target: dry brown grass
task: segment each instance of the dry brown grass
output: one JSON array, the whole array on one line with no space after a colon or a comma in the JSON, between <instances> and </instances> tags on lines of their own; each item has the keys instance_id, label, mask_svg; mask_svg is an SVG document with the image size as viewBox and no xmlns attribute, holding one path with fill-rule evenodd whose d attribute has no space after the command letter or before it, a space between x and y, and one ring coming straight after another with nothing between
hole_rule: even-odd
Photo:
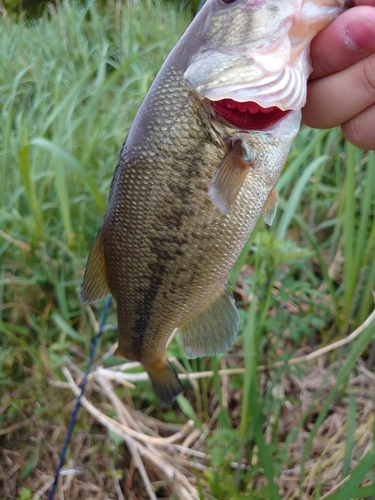
<instances>
[{"instance_id":1,"label":"dry brown grass","mask_svg":"<svg viewBox=\"0 0 375 500\"><path fill-rule=\"evenodd\" d=\"M104 368L102 363L115 351L115 344L95 365L89 377L86 393L81 402L82 406L79 422L75 430L66 462L60 477L55 499L132 499L136 500L164 498L199 500L197 480L205 493L205 498L212 498L202 473L210 464L211 459L205 440L208 433L217 426L218 402L216 395L212 393L215 404L210 406L210 421L199 430L191 419L183 424L164 422L148 415L150 409L143 412L135 410L130 391L149 379L145 372L132 372L140 364L132 362ZM350 374L344 396L335 402L319 428L303 467L303 492L301 497L301 461L304 448L316 419L336 381L338 362L330 363L327 357L331 351L355 339L375 319L374 311L362 326L346 338L313 352L306 353L306 346L297 352L298 356L289 360L289 374L281 375L272 391L282 403L278 419L277 440L280 450L286 445L288 458L278 480L279 491L282 498L308 500L316 497L317 488L322 499L335 491L342 483L342 473L348 433L349 396L354 401L356 409L351 471L372 445L375 403L375 377L359 359L355 373ZM71 398L71 393L78 396L83 375L79 367L67 358L67 365L61 368L66 381L56 380L49 372L49 378L41 378L39 374L28 373L29 387L21 386L2 397L0 413L3 417L0 432L1 455L0 466L0 499L18 499L22 488L28 488L25 499L45 498L53 482L55 470L74 402ZM225 361L219 371L224 406L230 401L232 424L236 426L241 405L241 390L231 387L231 376L243 374L242 353L235 353L238 368L226 369ZM182 379L188 379L192 385L197 386L197 380L213 376L213 371L186 373L178 361L174 361ZM275 370L281 363L259 366L261 390L265 392ZM265 476L259 472L245 488L258 490L266 484ZM271 442L274 431L275 415L271 415L264 428L266 441ZM22 401L22 412L8 412L13 401ZM251 464L243 463L241 467L250 467L257 464L258 454L255 446ZM98 326L90 308L88 308L92 325L96 331ZM288 439L294 429L300 429L293 440ZM39 401L35 406L35 392L39 393ZM299 365L299 374L294 374L295 366ZM233 471L239 465L232 462ZM194 397L191 390L192 405Z\"/></svg>"},{"instance_id":2,"label":"dry brown grass","mask_svg":"<svg viewBox=\"0 0 375 500\"><path fill-rule=\"evenodd\" d=\"M91 375L86 395L83 399L80 421L73 438L67 460L58 484L57 499L132 499L137 500L175 497L182 500L199 498L196 483L198 474L202 485L206 489L201 472L211 463L202 433L191 420L182 425L163 422L133 408L130 400L128 405L117 396L115 389L117 385L141 384L146 377L144 373L127 373L135 364L127 363L106 370L98 365ZM372 445L375 403L375 377L359 359L356 375L350 375L345 395L333 405L318 432L304 466L303 497L299 490L302 452L316 418L336 380L333 365L328 368L324 356L304 367L304 377L294 375L282 376L278 385L274 389L283 400L278 425L279 447L283 446L291 432L305 417L305 422L288 448L288 465L278 479L279 491L282 498L305 500L316 498L316 488L320 488L321 499L335 491L340 484L347 437L349 394L354 398L356 409L354 441L351 467L355 466ZM51 485L65 430L58 415L59 423L46 420L41 406L38 414L21 415L15 416L13 423L1 429L0 499L17 499L21 487L31 488L31 498L45 497ZM46 391L47 416L52 407L54 391L65 392L64 397L69 398L70 391L77 395L82 374L73 364L63 369L66 382L52 381ZM258 474L247 487L257 490L266 484L264 475ZM265 440L271 440L273 422L272 417L265 427ZM66 423L73 405L73 400L65 407L63 416ZM224 370L222 379L230 382L230 376ZM267 377L261 374L261 386L267 383ZM253 464L257 461L257 449L254 449ZM6 411L7 404L5 399L0 412ZM209 426L216 426L214 414Z\"/></svg>"},{"instance_id":3,"label":"dry brown grass","mask_svg":"<svg viewBox=\"0 0 375 500\"><path fill-rule=\"evenodd\" d=\"M374 376L359 362L357 375L351 375L347 385L345 396L331 407L329 413L320 426L316 437L313 442L309 455L304 466L303 493L301 497L299 488L301 456L304 446L308 439L316 418L325 403L328 394L336 382L336 378L332 371L335 366L326 367L322 359L318 364L309 368L303 380L293 375L282 380L279 389L285 396L286 402L283 406L280 420L279 433L280 445L284 442L290 431L297 425L304 415L308 415L304 425L288 448L288 453L291 465L284 470L279 480L279 490L282 498L305 500L316 497L316 490L320 486L321 499L335 491L341 482L341 477L346 447L349 406L349 393L354 398L356 409L354 444L352 455L351 468L355 466L363 455L373 446L373 433L375 401L375 383ZM316 390L324 387L319 397L314 401Z\"/></svg>"}]
</instances>

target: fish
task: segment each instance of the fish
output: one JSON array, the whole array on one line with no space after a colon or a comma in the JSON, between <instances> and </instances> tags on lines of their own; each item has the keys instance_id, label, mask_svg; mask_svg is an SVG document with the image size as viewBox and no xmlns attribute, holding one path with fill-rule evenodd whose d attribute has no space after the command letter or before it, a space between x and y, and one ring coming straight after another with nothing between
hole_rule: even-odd
<instances>
[{"instance_id":1,"label":"fish","mask_svg":"<svg viewBox=\"0 0 375 500\"><path fill-rule=\"evenodd\" d=\"M84 303L91 303L110 295L116 300L118 325L118 354L141 363L149 375L154 391L162 406L169 408L184 388L166 356L166 347L172 332L177 328L183 351L187 359L224 353L233 346L241 322L228 283L228 276L261 214L268 225L273 223L279 198L275 186L301 123L301 110L306 100L307 80L311 71L309 48L312 38L346 8L344 0L208 0L204 5L166 59L144 99L123 144L111 184L107 210L89 255L80 294Z\"/></svg>"}]
</instances>

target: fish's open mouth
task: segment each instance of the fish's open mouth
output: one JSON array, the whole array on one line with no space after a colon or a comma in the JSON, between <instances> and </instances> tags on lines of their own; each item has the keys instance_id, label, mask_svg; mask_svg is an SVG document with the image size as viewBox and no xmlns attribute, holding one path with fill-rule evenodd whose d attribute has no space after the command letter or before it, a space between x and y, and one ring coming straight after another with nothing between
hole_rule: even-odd
<instances>
[{"instance_id":1,"label":"fish's open mouth","mask_svg":"<svg viewBox=\"0 0 375 500\"><path fill-rule=\"evenodd\" d=\"M216 113L221 116L227 121L237 127L243 130L264 130L277 122L289 113L290 110L283 111L276 107L263 108L254 102L238 102L231 99L222 99L224 100L210 101L213 108Z\"/></svg>"}]
</instances>

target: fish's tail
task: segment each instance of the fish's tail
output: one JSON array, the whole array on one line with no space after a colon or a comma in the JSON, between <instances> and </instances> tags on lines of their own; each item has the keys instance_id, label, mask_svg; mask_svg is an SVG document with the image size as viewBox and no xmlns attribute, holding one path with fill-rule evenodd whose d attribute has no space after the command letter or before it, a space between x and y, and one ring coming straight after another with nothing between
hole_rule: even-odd
<instances>
[{"instance_id":1,"label":"fish's tail","mask_svg":"<svg viewBox=\"0 0 375 500\"><path fill-rule=\"evenodd\" d=\"M172 405L175 399L184 389L179 379L175 370L169 361L166 358L151 366L150 365L144 366L149 376L155 393L159 401L163 407L169 409Z\"/></svg>"}]
</instances>

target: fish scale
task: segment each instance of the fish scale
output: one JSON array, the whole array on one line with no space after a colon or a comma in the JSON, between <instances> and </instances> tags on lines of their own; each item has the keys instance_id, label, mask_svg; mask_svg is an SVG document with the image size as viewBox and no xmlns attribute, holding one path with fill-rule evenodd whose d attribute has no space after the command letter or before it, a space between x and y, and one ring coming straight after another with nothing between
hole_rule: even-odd
<instances>
[{"instance_id":1,"label":"fish scale","mask_svg":"<svg viewBox=\"0 0 375 500\"><path fill-rule=\"evenodd\" d=\"M281 59L290 64L281 77L277 75L269 81L306 83L307 73L295 78L293 73L309 70L307 60L295 65L292 59L299 56L298 49L288 55L284 49L292 44L284 41L286 26L293 25L292 10L301 8L303 0L288 1L287 20L273 0L239 0L227 5L217 0L209 0L168 57L141 105L121 151L110 190L108 209L88 259L81 295L85 302L91 302L112 294L117 303L119 339L118 353L129 359L140 361L148 372L155 392L162 404L169 407L183 388L165 355L167 342L174 328L178 327L183 350L188 358L223 353L233 345L239 326L239 317L227 285L227 277L262 212L267 223L271 224L275 215L278 199L274 188L300 124L300 109L275 115L283 105L274 101L275 109L266 113L264 130L240 129L228 120L232 115L220 114L221 107L211 105L211 91L225 106L225 99L245 103L234 107L235 113L250 112L262 104L244 97L246 89L236 90L236 81L241 86L250 61L252 78L263 73L257 61L263 61L256 48L275 50L275 71L279 71ZM274 94L302 97L304 89L286 90L282 88ZM301 32L297 30L301 56L307 58L306 46L301 41ZM333 16L332 7L329 13L324 18L323 28ZM272 34L272 40L259 38L268 32ZM273 60L266 53L268 72ZM275 33L281 33L282 41L275 43ZM248 123L240 117L236 123ZM237 28L231 30L227 20ZM251 26L251 34L243 27ZM238 91L242 96L236 101ZM261 13L256 7L262 5Z\"/></svg>"}]
</instances>

